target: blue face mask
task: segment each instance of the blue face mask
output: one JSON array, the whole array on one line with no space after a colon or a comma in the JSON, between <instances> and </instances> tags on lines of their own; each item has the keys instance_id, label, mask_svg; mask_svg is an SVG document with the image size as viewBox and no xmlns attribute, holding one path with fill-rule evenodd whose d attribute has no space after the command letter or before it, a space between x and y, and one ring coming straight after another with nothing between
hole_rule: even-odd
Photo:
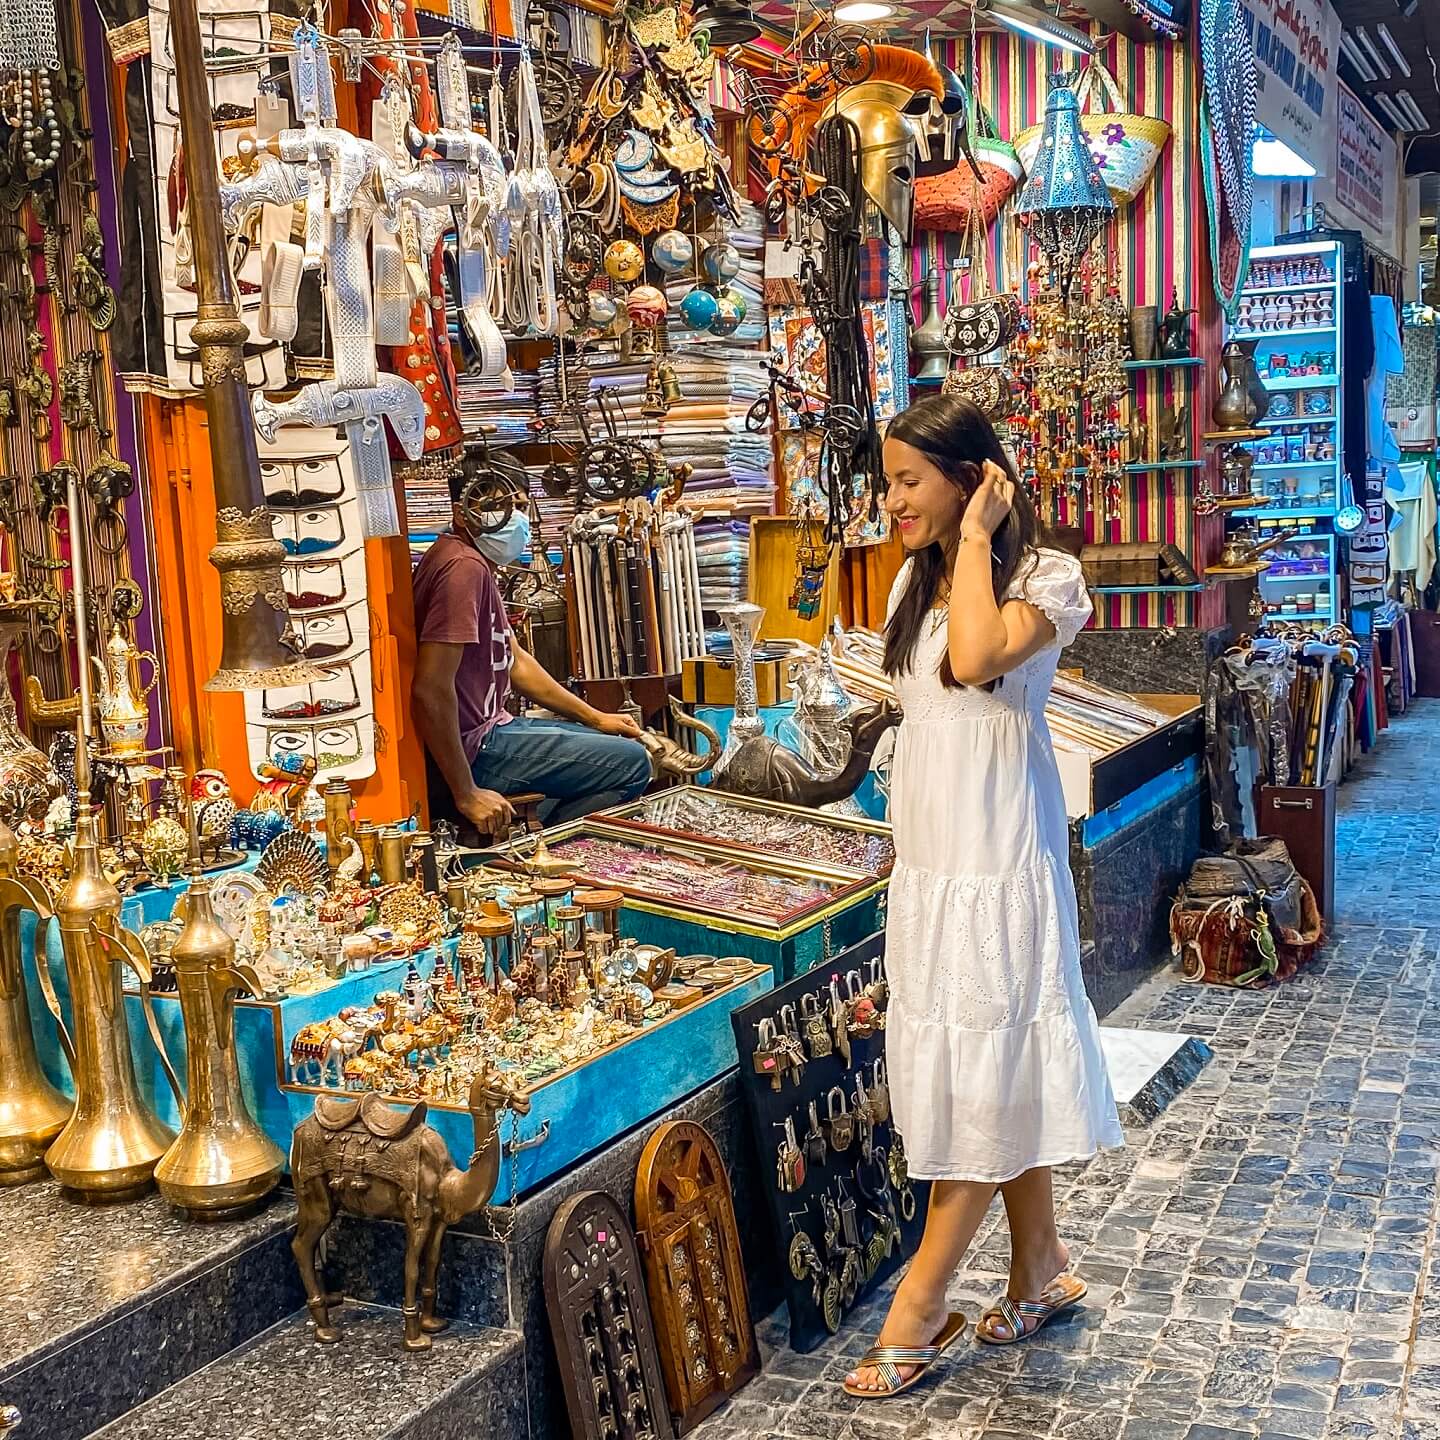
<instances>
[{"instance_id":1,"label":"blue face mask","mask_svg":"<svg viewBox=\"0 0 1440 1440\"><path fill-rule=\"evenodd\" d=\"M529 548L531 536L530 518L525 509L516 509L509 520L497 531L486 534L476 534L471 537L477 549L492 565L503 567L514 564Z\"/></svg>"}]
</instances>

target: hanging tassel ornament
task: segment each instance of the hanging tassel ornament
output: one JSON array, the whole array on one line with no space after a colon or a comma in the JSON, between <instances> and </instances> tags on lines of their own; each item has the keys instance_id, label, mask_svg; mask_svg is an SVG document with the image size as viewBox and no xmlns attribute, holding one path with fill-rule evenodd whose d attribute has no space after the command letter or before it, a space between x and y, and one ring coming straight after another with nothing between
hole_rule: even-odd
<instances>
[{"instance_id":1,"label":"hanging tassel ornament","mask_svg":"<svg viewBox=\"0 0 1440 1440\"><path fill-rule=\"evenodd\" d=\"M1062 296L1067 299L1077 266L1116 209L1081 127L1075 87L1080 74L1057 71L1051 77L1040 149L1017 204L1017 217L1046 259Z\"/></svg>"}]
</instances>

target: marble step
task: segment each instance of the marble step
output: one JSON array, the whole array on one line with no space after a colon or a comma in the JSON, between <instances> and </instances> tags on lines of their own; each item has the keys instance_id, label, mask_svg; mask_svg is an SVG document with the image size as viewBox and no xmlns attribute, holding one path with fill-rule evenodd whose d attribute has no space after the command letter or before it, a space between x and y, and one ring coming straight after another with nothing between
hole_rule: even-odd
<instances>
[{"instance_id":1,"label":"marble step","mask_svg":"<svg viewBox=\"0 0 1440 1440\"><path fill-rule=\"evenodd\" d=\"M268 1329L301 1306L304 1299L289 1247L295 1213L293 1196L279 1191L260 1212L243 1220L201 1225L179 1218L156 1194L121 1206L91 1207L66 1201L55 1184L44 1182L0 1191L0 1403L18 1407L25 1427L18 1435L53 1440L78 1440Z\"/></svg>"},{"instance_id":2,"label":"marble step","mask_svg":"<svg viewBox=\"0 0 1440 1440\"><path fill-rule=\"evenodd\" d=\"M430 1351L409 1354L400 1347L404 1328L399 1310L349 1303L334 1313L343 1335L337 1344L321 1345L314 1342L304 1309L94 1432L94 1440L261 1440L307 1435L357 1436L369 1440L523 1440L527 1434L524 1346L519 1333L459 1322L437 1337Z\"/></svg>"}]
</instances>

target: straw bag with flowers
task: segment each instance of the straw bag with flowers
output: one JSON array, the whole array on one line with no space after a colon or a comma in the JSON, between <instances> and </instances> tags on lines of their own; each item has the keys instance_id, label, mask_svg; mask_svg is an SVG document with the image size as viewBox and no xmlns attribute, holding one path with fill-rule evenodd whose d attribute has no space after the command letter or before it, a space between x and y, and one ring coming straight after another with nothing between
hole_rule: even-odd
<instances>
[{"instance_id":1,"label":"straw bag with flowers","mask_svg":"<svg viewBox=\"0 0 1440 1440\"><path fill-rule=\"evenodd\" d=\"M972 151L983 179L978 179L967 158L962 154L951 169L940 174L922 177L915 182L915 227L920 230L965 233L972 210L978 212L984 226L989 227L1024 175L1014 147L998 138L992 118L972 97L969 131Z\"/></svg>"},{"instance_id":2,"label":"straw bag with flowers","mask_svg":"<svg viewBox=\"0 0 1440 1440\"><path fill-rule=\"evenodd\" d=\"M1124 111L1118 84L1109 69L1097 59L1092 60L1078 86L1081 108L1093 100L1093 107L1081 116L1081 124L1113 199L1121 206L1133 202L1149 180L1159 156L1171 134L1171 126L1163 120ZM1044 124L1035 124L1015 137L1015 148L1026 173L1030 172L1041 145Z\"/></svg>"}]
</instances>

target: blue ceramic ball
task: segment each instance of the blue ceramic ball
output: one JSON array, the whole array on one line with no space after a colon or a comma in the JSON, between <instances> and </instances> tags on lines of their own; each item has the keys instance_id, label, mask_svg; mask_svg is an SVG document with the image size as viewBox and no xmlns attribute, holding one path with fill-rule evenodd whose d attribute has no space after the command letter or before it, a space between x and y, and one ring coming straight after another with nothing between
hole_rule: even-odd
<instances>
[{"instance_id":1,"label":"blue ceramic ball","mask_svg":"<svg viewBox=\"0 0 1440 1440\"><path fill-rule=\"evenodd\" d=\"M710 333L721 336L728 336L734 333L745 320L747 312L747 305L743 295L732 287L721 293L717 298L717 313L708 328Z\"/></svg>"},{"instance_id":2,"label":"blue ceramic ball","mask_svg":"<svg viewBox=\"0 0 1440 1440\"><path fill-rule=\"evenodd\" d=\"M720 301L713 291L697 287L686 293L679 303L681 317L688 330L699 331L710 329L719 314Z\"/></svg>"},{"instance_id":3,"label":"blue ceramic ball","mask_svg":"<svg viewBox=\"0 0 1440 1440\"><path fill-rule=\"evenodd\" d=\"M618 314L618 303L611 295L603 291L592 291L587 294L588 323L599 329L605 329L614 322Z\"/></svg>"},{"instance_id":4,"label":"blue ceramic ball","mask_svg":"<svg viewBox=\"0 0 1440 1440\"><path fill-rule=\"evenodd\" d=\"M694 246L690 238L680 231L672 229L660 233L652 243L652 258L657 267L666 274L679 274L692 264L694 256Z\"/></svg>"},{"instance_id":5,"label":"blue ceramic ball","mask_svg":"<svg viewBox=\"0 0 1440 1440\"><path fill-rule=\"evenodd\" d=\"M706 247L703 258L703 266L706 276L716 284L732 279L739 271L741 262L738 250L727 242L715 242Z\"/></svg>"}]
</instances>

